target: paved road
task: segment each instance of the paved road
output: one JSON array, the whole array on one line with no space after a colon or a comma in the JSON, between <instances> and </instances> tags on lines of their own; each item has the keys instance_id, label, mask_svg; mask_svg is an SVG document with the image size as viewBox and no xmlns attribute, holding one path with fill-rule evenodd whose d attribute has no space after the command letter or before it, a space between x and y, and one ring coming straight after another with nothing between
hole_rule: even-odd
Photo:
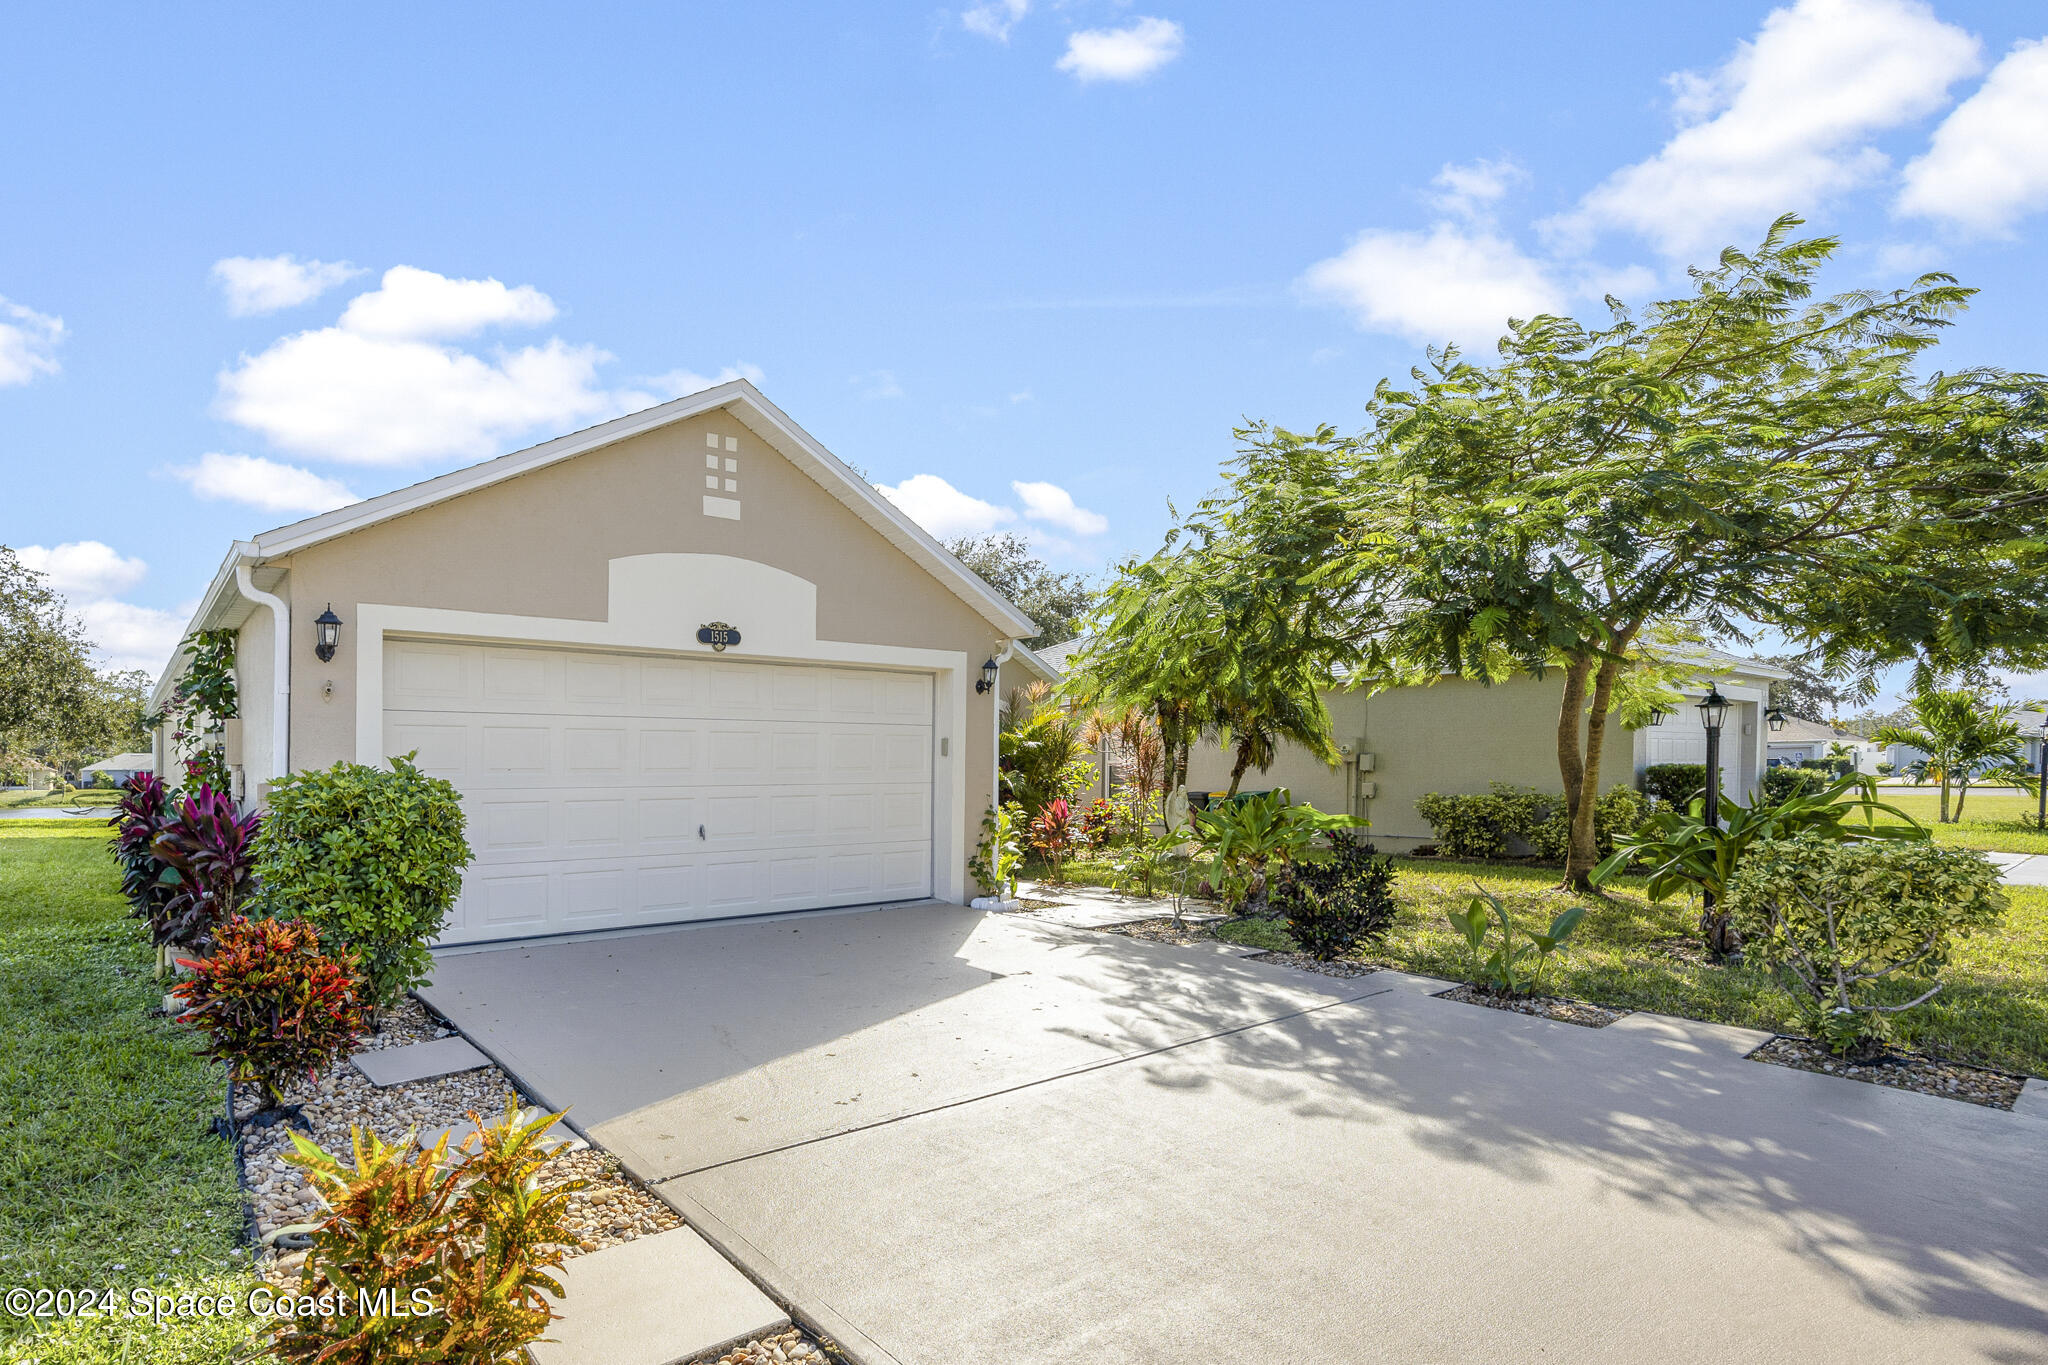
<instances>
[{"instance_id":1,"label":"paved road","mask_svg":"<svg viewBox=\"0 0 2048 1365\"><path fill-rule=\"evenodd\" d=\"M592 1132L699 1228L868 1364L1315 1361L2002 1362L2048 1359L2048 1113L2007 1112L1746 1061L1762 1034L1638 1014L1599 1031L1433 998L1444 983L1387 971L1345 981L1251 961L1215 945L1186 949L950 907L916 907L444 956L426 997L542 1096Z\"/></svg>"}]
</instances>

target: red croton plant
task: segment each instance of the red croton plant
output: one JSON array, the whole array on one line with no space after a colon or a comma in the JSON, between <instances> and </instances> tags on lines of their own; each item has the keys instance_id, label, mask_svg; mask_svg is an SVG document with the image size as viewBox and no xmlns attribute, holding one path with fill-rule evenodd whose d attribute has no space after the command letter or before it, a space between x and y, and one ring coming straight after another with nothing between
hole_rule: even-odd
<instances>
[{"instance_id":1,"label":"red croton plant","mask_svg":"<svg viewBox=\"0 0 2048 1365\"><path fill-rule=\"evenodd\" d=\"M324 954L316 928L302 921L232 917L214 929L212 956L181 961L193 974L173 992L190 1007L184 1018L210 1034L209 1055L229 1063L235 1081L261 1085L268 1108L282 1103L282 1086L295 1075L314 1077L353 1047L366 1024L353 957Z\"/></svg>"}]
</instances>

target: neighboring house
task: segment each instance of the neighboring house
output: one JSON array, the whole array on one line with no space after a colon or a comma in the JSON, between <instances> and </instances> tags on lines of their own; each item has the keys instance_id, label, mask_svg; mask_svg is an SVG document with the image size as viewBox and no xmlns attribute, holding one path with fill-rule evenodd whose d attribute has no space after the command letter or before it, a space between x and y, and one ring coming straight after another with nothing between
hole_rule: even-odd
<instances>
[{"instance_id":1,"label":"neighboring house","mask_svg":"<svg viewBox=\"0 0 2048 1365\"><path fill-rule=\"evenodd\" d=\"M1554 792L1562 790L1555 743L1564 677L1556 671L1542 678L1524 676L1490 686L1450 676L1432 685L1393 688L1375 694L1331 689L1324 697L1344 760L1333 768L1296 746L1285 744L1268 771L1248 770L1241 787L1248 791L1286 785L1295 799L1328 811L1354 813L1370 821L1369 836L1383 851L1406 851L1435 837L1415 808L1416 799L1428 793L1484 792L1495 780ZM1767 764L1765 711L1769 684L1789 675L1770 665L1717 652L1704 652L1701 685L1687 689L1685 700L1656 724L1632 730L1611 717L1601 760L1601 789L1634 783L1642 769L1654 763L1705 761L1706 738L1695 704L1705 692L1705 678L1711 677L1731 703L1720 738L1725 791L1746 796L1755 791ZM1193 791L1222 791L1228 788L1232 754L1212 741L1190 751L1189 784ZM1039 650L1040 659L1066 661L1075 642Z\"/></svg>"},{"instance_id":2,"label":"neighboring house","mask_svg":"<svg viewBox=\"0 0 2048 1365\"><path fill-rule=\"evenodd\" d=\"M1851 732L1799 717L1786 717L1781 729L1768 736L1768 761L1773 766L1828 759L1833 745L1846 746L1858 772L1874 772L1876 763L1883 757L1883 747L1857 737Z\"/></svg>"},{"instance_id":3,"label":"neighboring house","mask_svg":"<svg viewBox=\"0 0 2048 1365\"><path fill-rule=\"evenodd\" d=\"M2025 766L2038 774L2041 770L2041 752L2044 740L2044 728L2048 728L2048 714L2037 706L2020 711L2015 717L2025 755ZM1902 744L1873 746L1877 758L1890 763L1895 774L1903 774L1907 767L1926 758L1926 752L1914 746Z\"/></svg>"},{"instance_id":4,"label":"neighboring house","mask_svg":"<svg viewBox=\"0 0 2048 1365\"><path fill-rule=\"evenodd\" d=\"M743 379L236 543L188 627L236 629L240 718L227 728L228 761L254 803L286 772L408 753L461 789L475 859L441 943L474 942L936 896L959 903L971 893L966 871L995 782L995 689L982 687L983 665L1036 626ZM190 661L181 652L165 671L152 705L160 708ZM332 650L318 646L318 618L330 612L341 621ZM159 731L157 769L175 758Z\"/></svg>"},{"instance_id":5,"label":"neighboring house","mask_svg":"<svg viewBox=\"0 0 2048 1365\"><path fill-rule=\"evenodd\" d=\"M138 773L151 773L155 772L154 755L150 753L123 753L80 768L80 785L88 785L96 775L104 773L109 780L118 785L126 782Z\"/></svg>"}]
</instances>

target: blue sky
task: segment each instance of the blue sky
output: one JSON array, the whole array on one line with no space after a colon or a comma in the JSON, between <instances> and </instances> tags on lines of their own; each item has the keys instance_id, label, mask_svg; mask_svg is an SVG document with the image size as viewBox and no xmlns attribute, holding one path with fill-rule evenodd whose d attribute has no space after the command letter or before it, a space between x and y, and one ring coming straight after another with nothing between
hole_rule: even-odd
<instances>
[{"instance_id":1,"label":"blue sky","mask_svg":"<svg viewBox=\"0 0 2048 1365\"><path fill-rule=\"evenodd\" d=\"M338 9L18 7L10 14L0 230L0 538L52 572L114 662L155 669L230 540L741 373L941 534L1008 527L1034 536L1054 563L1091 572L1157 542L1168 512L1207 490L1242 418L1355 427L1373 383L1446 337L1484 347L1510 312L1593 309L1604 289L1642 301L1786 209L1847 240L1833 284L1890 286L1937 267L1985 290L1940 360L2048 371L2041 237L2048 212L2048 13L2024 5L1811 0L1790 4L1209 5L1170 0L957 0L951 5L516 6L360 5Z\"/></svg>"}]
</instances>

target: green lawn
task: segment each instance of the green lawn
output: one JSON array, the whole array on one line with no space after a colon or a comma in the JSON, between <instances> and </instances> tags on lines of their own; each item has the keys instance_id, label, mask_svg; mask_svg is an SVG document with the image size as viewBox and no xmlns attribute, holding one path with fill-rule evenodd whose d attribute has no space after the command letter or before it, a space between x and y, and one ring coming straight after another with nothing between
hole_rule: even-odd
<instances>
[{"instance_id":1,"label":"green lawn","mask_svg":"<svg viewBox=\"0 0 2048 1365\"><path fill-rule=\"evenodd\" d=\"M1520 926L1542 929L1559 910L1576 901L1593 905L1566 953L1550 969L1545 988L1574 998L1774 1031L1797 1032L1789 997L1761 970L1710 965L1694 953L1697 906L1684 900L1652 905L1641 893L1639 881L1625 878L1604 902L1575 898L1557 890L1555 868L1400 859L1395 887L1399 918L1384 943L1364 954L1367 960L1447 979L1474 980L1464 943L1442 916L1481 886L1501 896ZM1953 1059L2048 1077L2048 888L2011 887L2011 906L1999 931L1964 941L1951 964L1943 992L1925 1005L1895 1017L1901 1044ZM1283 926L1232 922L1218 936L1260 947L1289 947ZM1109 885L1107 862L1069 863L1071 881ZM1888 999L1909 1000L1930 983L1905 980L1893 983Z\"/></svg>"},{"instance_id":2,"label":"green lawn","mask_svg":"<svg viewBox=\"0 0 2048 1365\"><path fill-rule=\"evenodd\" d=\"M2034 797L2004 789L1994 792L1971 792L1962 808L1963 821L1946 825L1938 823L1939 799L1938 787L1887 787L1880 788L1881 798L1933 829L1936 842L1991 851L2026 853L2048 853L2048 834L2037 827L2038 802Z\"/></svg>"},{"instance_id":3,"label":"green lawn","mask_svg":"<svg viewBox=\"0 0 2048 1365\"><path fill-rule=\"evenodd\" d=\"M77 790L60 795L47 791L12 791L0 792L0 810L45 807L102 807L111 809L118 804L120 793L115 789L95 789L91 790Z\"/></svg>"},{"instance_id":4,"label":"green lawn","mask_svg":"<svg viewBox=\"0 0 2048 1365\"><path fill-rule=\"evenodd\" d=\"M114 1287L124 1299L134 1287L244 1295L253 1281L241 1243L242 1219L230 1146L206 1127L221 1106L220 1072L194 1054L191 1034L147 1012L162 999L146 938L124 914L116 870L105 848L107 831L96 822L0 821L0 1287ZM227 1360L246 1335L247 1320L152 1327L147 1321L102 1318L43 1325L0 1316L0 1360L23 1363L118 1362L124 1365L212 1365Z\"/></svg>"}]
</instances>

